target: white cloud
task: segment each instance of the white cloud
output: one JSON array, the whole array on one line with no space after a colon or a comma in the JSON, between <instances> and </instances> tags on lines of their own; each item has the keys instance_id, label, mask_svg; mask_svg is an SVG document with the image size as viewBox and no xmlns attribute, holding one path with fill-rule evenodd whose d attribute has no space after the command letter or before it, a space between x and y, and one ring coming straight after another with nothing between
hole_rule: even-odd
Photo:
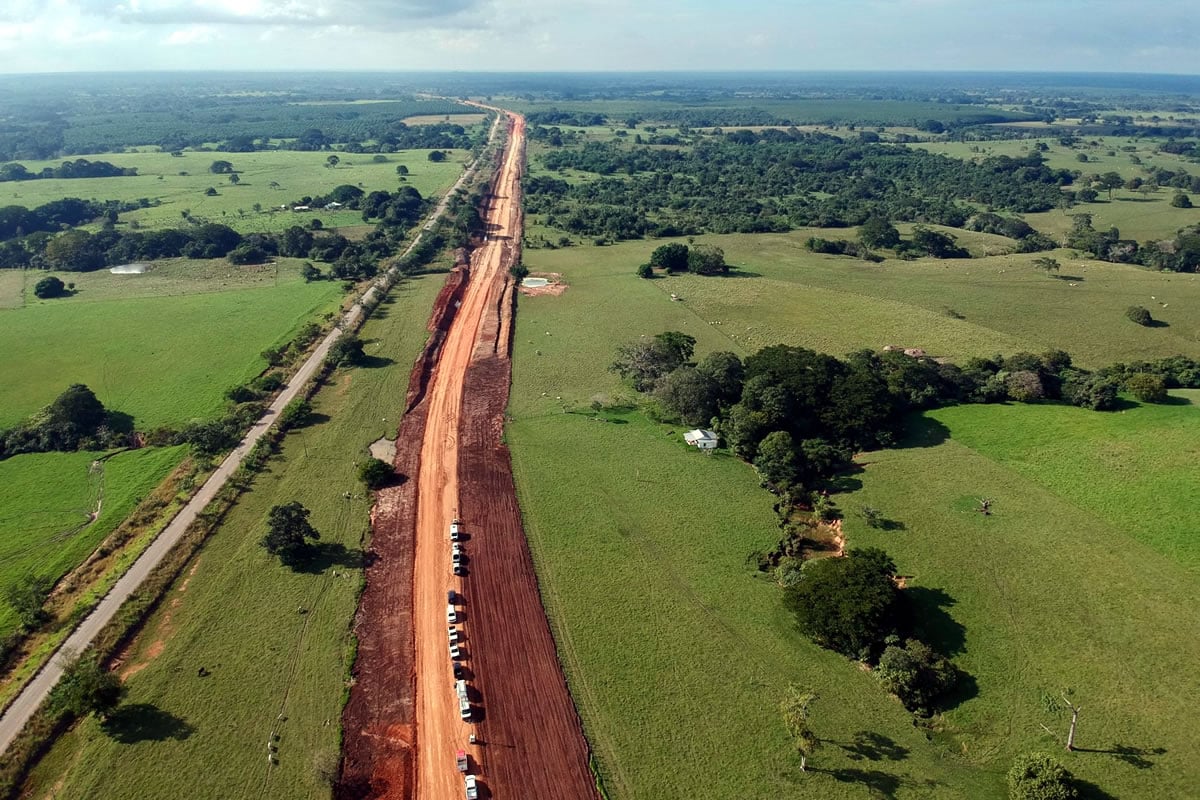
<instances>
[{"instance_id":1,"label":"white cloud","mask_svg":"<svg viewBox=\"0 0 1200 800\"><path fill-rule=\"evenodd\" d=\"M173 31L164 39L164 43L171 46L185 46L206 43L211 41L216 37L216 33L211 26L197 25Z\"/></svg>"}]
</instances>

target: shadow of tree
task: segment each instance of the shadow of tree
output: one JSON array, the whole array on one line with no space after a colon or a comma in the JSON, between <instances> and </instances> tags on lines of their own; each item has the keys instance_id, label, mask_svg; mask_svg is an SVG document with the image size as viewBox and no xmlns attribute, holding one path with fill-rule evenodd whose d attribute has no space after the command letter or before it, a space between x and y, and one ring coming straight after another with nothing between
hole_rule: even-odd
<instances>
[{"instance_id":1,"label":"shadow of tree","mask_svg":"<svg viewBox=\"0 0 1200 800\"><path fill-rule=\"evenodd\" d=\"M866 770L854 768L843 768L831 770L820 770L833 777L837 782L860 784L864 785L872 794L886 798L895 798L896 794L903 785L904 781L898 776L878 770Z\"/></svg>"},{"instance_id":2,"label":"shadow of tree","mask_svg":"<svg viewBox=\"0 0 1200 800\"><path fill-rule=\"evenodd\" d=\"M1073 778L1072 782L1078 793L1079 800L1117 800L1117 798L1091 782L1077 778Z\"/></svg>"},{"instance_id":3,"label":"shadow of tree","mask_svg":"<svg viewBox=\"0 0 1200 800\"><path fill-rule=\"evenodd\" d=\"M937 420L921 415L916 415L909 418L903 435L896 445L896 449L903 449L933 447L941 444L950 438L950 432L947 426Z\"/></svg>"},{"instance_id":4,"label":"shadow of tree","mask_svg":"<svg viewBox=\"0 0 1200 800\"><path fill-rule=\"evenodd\" d=\"M1074 748L1074 752L1107 755L1111 755L1136 769L1149 769L1155 765L1150 756L1162 756L1168 751L1164 747L1151 748L1140 748L1129 745L1118 743L1107 749Z\"/></svg>"},{"instance_id":5,"label":"shadow of tree","mask_svg":"<svg viewBox=\"0 0 1200 800\"><path fill-rule=\"evenodd\" d=\"M910 751L890 738L876 732L868 731L857 731L849 743L836 745L846 751L852 760L864 760L877 761L881 760L898 761L907 758Z\"/></svg>"},{"instance_id":6,"label":"shadow of tree","mask_svg":"<svg viewBox=\"0 0 1200 800\"><path fill-rule=\"evenodd\" d=\"M965 627L954 619L945 609L954 606L957 602L942 589L917 586L910 586L902 592L912 607L913 633L935 650L948 657L962 653L965 646Z\"/></svg>"},{"instance_id":7,"label":"shadow of tree","mask_svg":"<svg viewBox=\"0 0 1200 800\"><path fill-rule=\"evenodd\" d=\"M186 740L194 732L194 727L181 718L162 710L151 704L140 703L120 706L102 724L102 729L112 739L123 744L132 744L143 741Z\"/></svg>"},{"instance_id":8,"label":"shadow of tree","mask_svg":"<svg viewBox=\"0 0 1200 800\"><path fill-rule=\"evenodd\" d=\"M387 357L374 355L363 355L356 365L361 368L374 369L390 366L396 362L392 359Z\"/></svg>"},{"instance_id":9,"label":"shadow of tree","mask_svg":"<svg viewBox=\"0 0 1200 800\"><path fill-rule=\"evenodd\" d=\"M295 572L309 574L319 574L333 567L342 567L350 569L356 569L363 568L366 560L364 552L358 548L350 549L337 542L317 542L310 546L308 555L293 567Z\"/></svg>"},{"instance_id":10,"label":"shadow of tree","mask_svg":"<svg viewBox=\"0 0 1200 800\"><path fill-rule=\"evenodd\" d=\"M133 417L129 414L122 411L108 410L105 425L112 430L118 433L127 434L133 433L135 429L135 422Z\"/></svg>"}]
</instances>

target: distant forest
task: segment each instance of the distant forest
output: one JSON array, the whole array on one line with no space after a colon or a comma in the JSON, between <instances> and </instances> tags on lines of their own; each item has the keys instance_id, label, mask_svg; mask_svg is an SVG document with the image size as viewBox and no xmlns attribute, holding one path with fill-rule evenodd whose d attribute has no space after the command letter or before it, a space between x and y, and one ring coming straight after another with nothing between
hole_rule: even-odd
<instances>
[{"instance_id":1,"label":"distant forest","mask_svg":"<svg viewBox=\"0 0 1200 800\"><path fill-rule=\"evenodd\" d=\"M11 78L0 81L5 106L0 111L0 162L49 159L73 155L113 152L136 146L157 146L167 151L203 146L235 152L272 148L320 150L333 144L348 145L351 151L369 144L390 149L469 147L460 125L407 126L400 121L407 116L475 113L479 110L451 100L417 98L408 93L377 86L368 91L293 78L243 82L235 77L219 80L210 75L192 82L185 75L156 81L150 76L137 76L145 85L135 88L109 82L103 75L78 79L82 86L52 80L53 76L34 76L20 83ZM365 97L372 102L344 102Z\"/></svg>"}]
</instances>

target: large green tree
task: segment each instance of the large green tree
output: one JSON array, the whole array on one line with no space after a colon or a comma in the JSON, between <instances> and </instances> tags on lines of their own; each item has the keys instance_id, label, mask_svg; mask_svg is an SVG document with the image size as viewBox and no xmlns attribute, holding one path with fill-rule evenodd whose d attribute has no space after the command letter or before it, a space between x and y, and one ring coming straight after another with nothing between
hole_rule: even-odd
<instances>
[{"instance_id":1,"label":"large green tree","mask_svg":"<svg viewBox=\"0 0 1200 800\"><path fill-rule=\"evenodd\" d=\"M281 563L293 567L301 563L311 554L312 546L310 540L314 541L320 538L319 534L311 524L308 519L311 512L296 500L285 504L274 506L269 512L267 522L268 530L261 543L270 553L279 557Z\"/></svg>"},{"instance_id":2,"label":"large green tree","mask_svg":"<svg viewBox=\"0 0 1200 800\"><path fill-rule=\"evenodd\" d=\"M688 267L688 247L682 243L672 242L658 247L651 254L649 264L653 267L663 269L669 273L686 271Z\"/></svg>"},{"instance_id":3,"label":"large green tree","mask_svg":"<svg viewBox=\"0 0 1200 800\"><path fill-rule=\"evenodd\" d=\"M875 548L848 551L845 557L820 559L806 563L800 581L785 590L785 603L795 616L800 630L820 645L854 658L871 659L882 649L885 639L895 633L901 621L900 593L894 581L895 565L885 551Z\"/></svg>"},{"instance_id":4,"label":"large green tree","mask_svg":"<svg viewBox=\"0 0 1200 800\"><path fill-rule=\"evenodd\" d=\"M124 686L115 674L104 669L96 655L88 653L76 659L67 667L50 697L50 707L59 713L69 713L80 718L93 713L103 719L116 708L125 692Z\"/></svg>"},{"instance_id":5,"label":"large green tree","mask_svg":"<svg viewBox=\"0 0 1200 800\"><path fill-rule=\"evenodd\" d=\"M897 229L884 217L876 215L867 219L859 228L859 238L863 245L869 248L891 248L900 243L900 235Z\"/></svg>"},{"instance_id":6,"label":"large green tree","mask_svg":"<svg viewBox=\"0 0 1200 800\"><path fill-rule=\"evenodd\" d=\"M41 279L35 284L34 291L35 296L42 299L47 299L61 296L65 292L66 287L63 281L55 276L46 276Z\"/></svg>"},{"instance_id":7,"label":"large green tree","mask_svg":"<svg viewBox=\"0 0 1200 800\"><path fill-rule=\"evenodd\" d=\"M783 491L795 484L799 476L799 471L796 447L791 435L785 431L775 431L766 435L759 444L754 461L754 466L762 481L778 490Z\"/></svg>"}]
</instances>

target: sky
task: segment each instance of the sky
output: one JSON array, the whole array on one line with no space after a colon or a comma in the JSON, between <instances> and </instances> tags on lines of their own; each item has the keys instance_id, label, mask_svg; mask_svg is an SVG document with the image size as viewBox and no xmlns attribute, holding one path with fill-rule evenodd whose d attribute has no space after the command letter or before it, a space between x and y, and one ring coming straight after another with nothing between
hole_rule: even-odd
<instances>
[{"instance_id":1,"label":"sky","mask_svg":"<svg viewBox=\"0 0 1200 800\"><path fill-rule=\"evenodd\" d=\"M1199 73L1200 32L1194 0L0 0L0 73L207 69L230 70L441 70L483 71L734 70L980 70Z\"/></svg>"}]
</instances>

